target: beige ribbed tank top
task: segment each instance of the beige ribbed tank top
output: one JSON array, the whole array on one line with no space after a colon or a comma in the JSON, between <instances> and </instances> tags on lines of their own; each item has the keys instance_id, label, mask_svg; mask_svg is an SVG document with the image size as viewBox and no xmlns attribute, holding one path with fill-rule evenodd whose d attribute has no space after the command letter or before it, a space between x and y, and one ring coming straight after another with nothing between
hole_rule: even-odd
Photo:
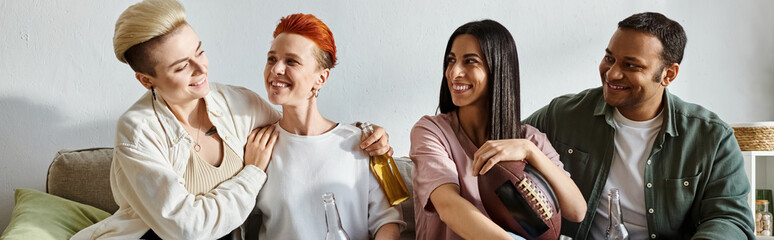
<instances>
[{"instance_id":1,"label":"beige ribbed tank top","mask_svg":"<svg viewBox=\"0 0 774 240\"><path fill-rule=\"evenodd\" d=\"M220 166L216 167L208 163L199 157L193 149L191 149L191 157L189 158L189 162L183 175L185 182L184 186L189 193L197 195L200 194L204 194L216 187L222 182L229 179L238 173L242 169L244 164L241 158L223 141L223 159Z\"/></svg>"}]
</instances>

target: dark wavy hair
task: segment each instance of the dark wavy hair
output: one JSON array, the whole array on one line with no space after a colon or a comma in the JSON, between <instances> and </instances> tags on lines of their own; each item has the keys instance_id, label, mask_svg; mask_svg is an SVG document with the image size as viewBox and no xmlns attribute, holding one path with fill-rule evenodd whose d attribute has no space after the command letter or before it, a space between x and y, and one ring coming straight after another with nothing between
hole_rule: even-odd
<instances>
[{"instance_id":1,"label":"dark wavy hair","mask_svg":"<svg viewBox=\"0 0 774 240\"><path fill-rule=\"evenodd\" d=\"M674 63L680 64L682 60L687 40L686 34L682 26L678 23L668 18L662 14L653 12L645 12L632 15L619 22L617 26L621 29L626 29L649 34L656 37L661 43L663 47L661 58L664 66Z\"/></svg>"},{"instance_id":2,"label":"dark wavy hair","mask_svg":"<svg viewBox=\"0 0 774 240\"><path fill-rule=\"evenodd\" d=\"M469 34L475 37L479 42L483 56L489 70L488 75L488 122L486 131L488 140L523 138L523 134L521 129L519 71L519 64L515 41L509 31L502 25L494 20L485 20L466 23L455 30L448 41L444 55L443 66L444 74L448 68L447 57L450 53L453 42L458 35ZM447 85L448 80L443 73L438 109L442 113L448 113L460 108L454 104L451 97L451 93Z\"/></svg>"}]
</instances>

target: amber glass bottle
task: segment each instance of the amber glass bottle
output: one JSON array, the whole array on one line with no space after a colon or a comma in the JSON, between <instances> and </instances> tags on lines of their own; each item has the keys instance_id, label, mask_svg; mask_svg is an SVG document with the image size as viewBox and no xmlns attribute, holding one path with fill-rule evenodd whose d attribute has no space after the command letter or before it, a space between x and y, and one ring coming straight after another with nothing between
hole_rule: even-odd
<instances>
[{"instance_id":1,"label":"amber glass bottle","mask_svg":"<svg viewBox=\"0 0 774 240\"><path fill-rule=\"evenodd\" d=\"M370 169L378 181L388 201L392 205L396 205L409 198L409 193L393 158L387 154L379 155L370 157ZM367 136L373 135L373 126L369 123L365 123L361 126Z\"/></svg>"}]
</instances>

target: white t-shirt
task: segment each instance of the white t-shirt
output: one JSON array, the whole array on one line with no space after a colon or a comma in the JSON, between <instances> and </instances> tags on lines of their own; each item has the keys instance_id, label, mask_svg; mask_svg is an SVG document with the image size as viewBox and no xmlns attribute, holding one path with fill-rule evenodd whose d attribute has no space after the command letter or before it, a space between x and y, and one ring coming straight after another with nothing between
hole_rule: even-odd
<instances>
[{"instance_id":1,"label":"white t-shirt","mask_svg":"<svg viewBox=\"0 0 774 240\"><path fill-rule=\"evenodd\" d=\"M399 207L389 205L376 179L370 171L369 158L366 152L358 148L361 138L361 130L351 125L340 124L330 131L318 136L301 136L290 133L275 124L280 133L272 154L272 159L267 170L268 179L258 196L256 207L263 215L263 221L259 234L259 239L324 239L327 230L322 195L327 192L334 193L343 228L353 240L371 238L382 225L389 223L398 223L401 227L405 227Z\"/></svg>"},{"instance_id":2,"label":"white t-shirt","mask_svg":"<svg viewBox=\"0 0 774 240\"><path fill-rule=\"evenodd\" d=\"M656 136L660 130L663 122L662 112L652 119L644 121L635 121L628 119L615 108L614 113L614 120L616 132L614 138L615 150L612 165L598 206L591 232L591 239L604 239L609 223L609 204L607 196L610 189L618 188L621 196L620 200L624 223L629 233L629 239L649 239L648 235L644 188L644 173L645 165L653 146Z\"/></svg>"}]
</instances>

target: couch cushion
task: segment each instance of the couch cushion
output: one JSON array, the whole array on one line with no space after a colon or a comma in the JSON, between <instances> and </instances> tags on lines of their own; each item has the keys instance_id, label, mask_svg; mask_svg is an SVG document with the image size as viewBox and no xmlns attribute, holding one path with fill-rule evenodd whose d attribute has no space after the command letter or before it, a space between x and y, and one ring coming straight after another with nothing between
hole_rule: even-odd
<instances>
[{"instance_id":1,"label":"couch cushion","mask_svg":"<svg viewBox=\"0 0 774 240\"><path fill-rule=\"evenodd\" d=\"M8 226L2 234L2 239L68 239L73 235L82 229L110 216L109 213L93 207L31 189L16 189L15 194L15 206L13 210L11 220Z\"/></svg>"},{"instance_id":2,"label":"couch cushion","mask_svg":"<svg viewBox=\"0 0 774 240\"><path fill-rule=\"evenodd\" d=\"M414 163L407 157L398 157L400 158L395 158L396 164L400 172L404 182L406 185L410 194L410 198L400 203L402 210L403 218L407 225L405 231L401 233L401 239L415 239L415 233L414 204L413 188L412 171L414 167Z\"/></svg>"},{"instance_id":3,"label":"couch cushion","mask_svg":"<svg viewBox=\"0 0 774 240\"><path fill-rule=\"evenodd\" d=\"M51 194L96 207L109 213L114 213L118 208L111 193L109 177L113 153L113 148L91 148L93 149L65 150L58 152L49 169L47 180L47 191ZM401 235L401 239L415 239L414 202L412 172L415 164L407 157L395 158L397 166L408 189L411 194L410 198L400 204L402 209L403 219L407 223L407 227Z\"/></svg>"},{"instance_id":4,"label":"couch cushion","mask_svg":"<svg viewBox=\"0 0 774 240\"><path fill-rule=\"evenodd\" d=\"M113 148L90 148L92 149L68 150L63 150L58 152L50 166L48 172L46 188L48 193L78 202L90 205L113 214L118 208L112 195L109 178L113 152Z\"/></svg>"}]
</instances>

